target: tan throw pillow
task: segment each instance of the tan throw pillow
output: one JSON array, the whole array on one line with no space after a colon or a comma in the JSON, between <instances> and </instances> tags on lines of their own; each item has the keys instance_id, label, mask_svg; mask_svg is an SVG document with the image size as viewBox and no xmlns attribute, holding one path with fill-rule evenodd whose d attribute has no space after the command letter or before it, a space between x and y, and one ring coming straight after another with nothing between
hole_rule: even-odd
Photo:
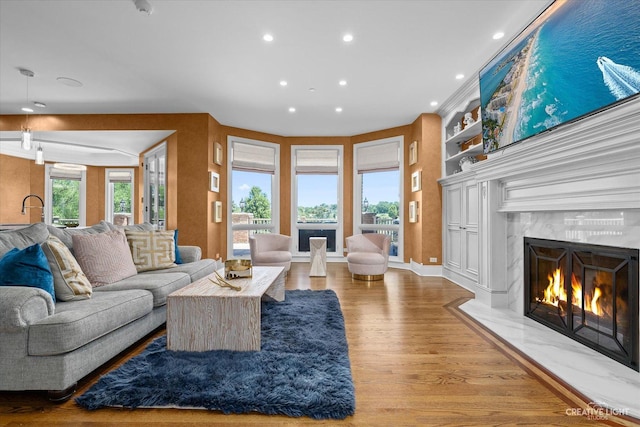
<instances>
[{"instance_id":1,"label":"tan throw pillow","mask_svg":"<svg viewBox=\"0 0 640 427\"><path fill-rule=\"evenodd\" d=\"M101 286L118 281L137 274L136 268L133 262L125 234L120 230L114 230L105 233L81 235L72 235L74 252L78 262L93 287Z\"/></svg>"},{"instance_id":2,"label":"tan throw pillow","mask_svg":"<svg viewBox=\"0 0 640 427\"><path fill-rule=\"evenodd\" d=\"M51 235L42 245L43 250L47 258L49 266L53 275L55 294L57 300L64 301L87 299L91 298L92 292L92 288L91 284L78 263L68 248L61 240L56 237Z\"/></svg>"},{"instance_id":3,"label":"tan throw pillow","mask_svg":"<svg viewBox=\"0 0 640 427\"><path fill-rule=\"evenodd\" d=\"M125 230L126 235L133 260L138 272L162 269L168 268L176 266L175 261L175 251L174 230L164 231L137 231Z\"/></svg>"}]
</instances>

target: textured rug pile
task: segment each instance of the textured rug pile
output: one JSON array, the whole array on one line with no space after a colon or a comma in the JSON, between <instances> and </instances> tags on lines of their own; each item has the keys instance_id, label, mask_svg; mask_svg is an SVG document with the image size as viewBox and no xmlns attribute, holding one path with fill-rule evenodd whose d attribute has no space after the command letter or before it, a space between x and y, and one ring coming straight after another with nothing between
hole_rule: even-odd
<instances>
[{"instance_id":1,"label":"textured rug pile","mask_svg":"<svg viewBox=\"0 0 640 427\"><path fill-rule=\"evenodd\" d=\"M279 414L295 417L306 416L318 419L342 419L355 413L355 398L343 318L338 299L334 291L287 290L284 302L262 302L261 351L247 352L226 351L190 352L167 351L166 346L166 335L156 339L142 353L103 377L76 401L82 407L92 410L104 407L149 408L197 408L221 411L228 414L257 412L267 414Z\"/></svg>"}]
</instances>

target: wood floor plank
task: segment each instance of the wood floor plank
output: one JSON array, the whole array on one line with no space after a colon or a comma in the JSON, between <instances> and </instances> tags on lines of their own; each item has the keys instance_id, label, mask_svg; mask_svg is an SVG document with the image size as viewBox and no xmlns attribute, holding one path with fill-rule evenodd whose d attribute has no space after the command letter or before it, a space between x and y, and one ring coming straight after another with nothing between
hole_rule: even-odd
<instances>
[{"instance_id":1,"label":"wood floor plank","mask_svg":"<svg viewBox=\"0 0 640 427\"><path fill-rule=\"evenodd\" d=\"M638 425L636 419L589 420L585 417L567 416L567 410L585 405L580 394L570 389L456 309L461 302L473 297L470 292L442 278L421 277L405 270L389 270L384 281L368 283L352 280L344 263L328 263L327 278L308 277L309 264L294 263L287 279L286 289L333 289L339 297L344 316L356 394L356 414L342 421L258 415L225 415L214 411L167 409L106 409L87 411L79 407L71 400L62 404L47 402L45 393L27 392L0 392L0 426L137 426L148 425L161 426L224 425L297 426L301 425L388 426L434 425L441 426L551 426ZM88 389L97 379L144 349L147 344L166 331L161 328L83 380L76 395Z\"/></svg>"}]
</instances>

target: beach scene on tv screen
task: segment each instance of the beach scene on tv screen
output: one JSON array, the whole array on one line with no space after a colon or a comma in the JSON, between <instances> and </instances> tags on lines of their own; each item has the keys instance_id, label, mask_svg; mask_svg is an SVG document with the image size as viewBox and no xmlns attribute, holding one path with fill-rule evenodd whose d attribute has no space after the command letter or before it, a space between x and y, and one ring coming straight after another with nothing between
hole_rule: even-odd
<instances>
[{"instance_id":1,"label":"beach scene on tv screen","mask_svg":"<svg viewBox=\"0 0 640 427\"><path fill-rule=\"evenodd\" d=\"M547 9L480 72L480 89L484 150L488 153L604 108L640 93L640 0L557 0Z\"/></svg>"}]
</instances>

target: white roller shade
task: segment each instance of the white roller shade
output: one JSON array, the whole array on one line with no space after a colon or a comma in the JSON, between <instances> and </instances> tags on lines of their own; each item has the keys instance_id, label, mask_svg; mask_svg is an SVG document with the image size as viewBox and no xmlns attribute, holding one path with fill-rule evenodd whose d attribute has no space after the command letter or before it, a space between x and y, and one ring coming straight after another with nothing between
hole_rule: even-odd
<instances>
[{"instance_id":1,"label":"white roller shade","mask_svg":"<svg viewBox=\"0 0 640 427\"><path fill-rule=\"evenodd\" d=\"M113 183L114 182L126 182L128 183L133 181L132 171L109 171L108 174L108 181Z\"/></svg>"},{"instance_id":2,"label":"white roller shade","mask_svg":"<svg viewBox=\"0 0 640 427\"><path fill-rule=\"evenodd\" d=\"M232 148L232 165L233 169L240 170L274 173L276 168L275 148L249 143L234 141Z\"/></svg>"},{"instance_id":3,"label":"white roller shade","mask_svg":"<svg viewBox=\"0 0 640 427\"><path fill-rule=\"evenodd\" d=\"M394 170L400 168L399 153L399 144L397 140L389 142L357 148L357 163L356 167L358 173L362 173L376 171Z\"/></svg>"},{"instance_id":4,"label":"white roller shade","mask_svg":"<svg viewBox=\"0 0 640 427\"><path fill-rule=\"evenodd\" d=\"M53 167L50 170L50 179L71 180L75 180L80 181L82 178L82 171L78 170L60 169Z\"/></svg>"},{"instance_id":5,"label":"white roller shade","mask_svg":"<svg viewBox=\"0 0 640 427\"><path fill-rule=\"evenodd\" d=\"M338 174L339 160L339 151L334 149L327 149L323 150L315 149L296 149L295 170L296 174Z\"/></svg>"}]
</instances>

